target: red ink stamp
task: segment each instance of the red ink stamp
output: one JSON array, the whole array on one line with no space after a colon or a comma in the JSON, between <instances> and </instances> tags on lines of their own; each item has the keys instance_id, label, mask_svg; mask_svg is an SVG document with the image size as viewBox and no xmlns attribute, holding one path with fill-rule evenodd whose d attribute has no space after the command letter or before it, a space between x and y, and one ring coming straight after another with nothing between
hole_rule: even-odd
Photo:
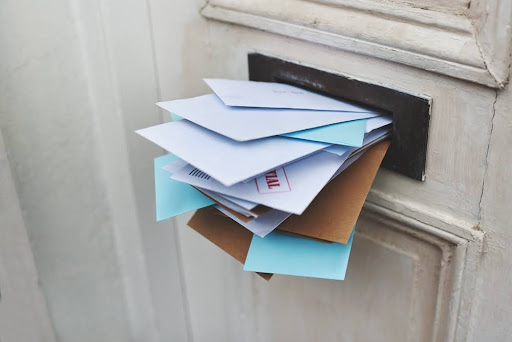
<instances>
[{"instance_id":1,"label":"red ink stamp","mask_svg":"<svg viewBox=\"0 0 512 342\"><path fill-rule=\"evenodd\" d=\"M256 188L258 192L263 194L267 193L286 192L292 191L284 167L278 169L270 171L263 175L255 179Z\"/></svg>"}]
</instances>

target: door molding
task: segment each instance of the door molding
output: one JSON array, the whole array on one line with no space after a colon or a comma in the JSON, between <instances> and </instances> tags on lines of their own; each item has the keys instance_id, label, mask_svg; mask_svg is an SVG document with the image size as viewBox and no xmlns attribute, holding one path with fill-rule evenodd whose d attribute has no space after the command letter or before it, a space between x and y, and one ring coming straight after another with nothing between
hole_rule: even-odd
<instances>
[{"instance_id":1,"label":"door molding","mask_svg":"<svg viewBox=\"0 0 512 342\"><path fill-rule=\"evenodd\" d=\"M452 222L444 221L431 217L429 223L422 222L425 216L418 216L414 218L402 212L408 210L404 205L390 205L382 195L372 190L366 203L359 222L370 222L370 224L358 224L358 234L396 252L407 255L414 260L416 273L415 280L422 272L422 264L427 257L416 251L416 247L412 245L400 245L399 239L383 239L373 227L376 223L380 226L397 231L402 235L419 240L424 244L435 246L440 254L440 263L434 266L429 265L430 271L434 268L438 273L437 294L433 299L435 303L435 313L433 319L433 333L432 340L453 341L465 341L468 335L472 314L471 310L475 290L480 258L483 250L484 234L481 230L473 229L469 230L464 226L460 226ZM411 318L410 336L420 336L414 329L414 317ZM416 290L421 290L422 280L419 280ZM448 232L445 226L452 226ZM418 293L412 298L422 296Z\"/></svg>"},{"instance_id":2,"label":"door molding","mask_svg":"<svg viewBox=\"0 0 512 342\"><path fill-rule=\"evenodd\" d=\"M446 11L434 6L421 8L393 2L369 0L284 0L280 1L264 0L209 0L200 13L205 17L287 36L411 66L496 88L503 88L508 81L511 60L512 8L508 2L499 2L491 0L473 0L458 11Z\"/></svg>"}]
</instances>

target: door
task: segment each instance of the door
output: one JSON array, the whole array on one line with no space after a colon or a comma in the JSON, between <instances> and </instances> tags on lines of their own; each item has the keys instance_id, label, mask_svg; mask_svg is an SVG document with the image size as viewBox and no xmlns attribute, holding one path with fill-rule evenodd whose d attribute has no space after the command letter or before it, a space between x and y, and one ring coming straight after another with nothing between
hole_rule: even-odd
<instances>
[{"instance_id":1,"label":"door","mask_svg":"<svg viewBox=\"0 0 512 342\"><path fill-rule=\"evenodd\" d=\"M512 2L481 0L289 0L131 1L117 0L77 1L51 0L42 5L27 1L6 2L1 4L0 126L9 160L1 156L0 219L10 221L8 237L2 220L0 250L0 339L4 342L18 339L53 341L53 331L63 341L506 341L511 335L512 300L510 296L512 223L511 136L512 92L509 85ZM155 223L152 159L164 153L132 133L136 129L171 120L154 106L154 102L209 93L202 77L248 79L247 56L252 51L432 98L425 182L416 181L381 168L359 219L347 276L344 282L277 276L269 282L242 271L242 266L186 226L190 214L163 222ZM37 271L32 264L25 229L29 235ZM9 324L14 314L19 324Z\"/></svg>"},{"instance_id":2,"label":"door","mask_svg":"<svg viewBox=\"0 0 512 342\"><path fill-rule=\"evenodd\" d=\"M50 342L56 341L45 298L41 290L30 244L23 220L14 183L11 174L10 166L5 151L3 139L0 132L0 190L0 241L0 341L10 341L29 342L33 341Z\"/></svg>"},{"instance_id":3,"label":"door","mask_svg":"<svg viewBox=\"0 0 512 342\"><path fill-rule=\"evenodd\" d=\"M181 257L192 337L197 341L455 341L505 340L512 333L505 325L512 312L506 286L510 277L501 271L510 266L508 249L499 247L512 239L507 227L511 217L510 171L505 146L511 146L508 114L511 92L507 85L509 74L512 7L509 3L488 1L372 1L272 1L260 0L246 1L212 0L198 7L203 18L196 17L192 8L153 0L151 8L157 66L162 100L208 93L201 77L247 78L247 53L256 52L433 98L425 182L417 182L383 169L379 172L358 224L347 279L339 282L276 276L268 283L241 271L241 266L185 226L188 216L177 219ZM178 64L168 65L179 45L187 58L178 57ZM169 13L182 13L178 22L167 21ZM490 298L486 293L499 293Z\"/></svg>"}]
</instances>

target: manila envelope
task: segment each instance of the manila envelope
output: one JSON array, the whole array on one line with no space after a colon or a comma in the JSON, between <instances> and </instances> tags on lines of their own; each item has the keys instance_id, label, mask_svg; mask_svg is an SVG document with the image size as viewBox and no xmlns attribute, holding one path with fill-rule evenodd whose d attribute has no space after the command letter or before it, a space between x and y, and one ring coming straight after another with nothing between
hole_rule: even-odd
<instances>
[{"instance_id":1,"label":"manila envelope","mask_svg":"<svg viewBox=\"0 0 512 342\"><path fill-rule=\"evenodd\" d=\"M241 263L245 263L246 258L253 235L254 234L230 218L223 215L216 209L211 206L197 211L189 221L188 225L204 237L212 242ZM272 274L264 273L257 273L266 280L270 280Z\"/></svg>"},{"instance_id":2,"label":"manila envelope","mask_svg":"<svg viewBox=\"0 0 512 342\"><path fill-rule=\"evenodd\" d=\"M346 244L349 239L382 160L389 146L390 141L383 141L370 148L356 161L328 184L317 196L307 209L300 215L292 215L276 229L313 238Z\"/></svg>"},{"instance_id":3,"label":"manila envelope","mask_svg":"<svg viewBox=\"0 0 512 342\"><path fill-rule=\"evenodd\" d=\"M302 215L293 215L280 225L278 229L291 233L317 239L337 242L346 244L350 236L381 162L389 146L389 141L383 141L370 148L356 161L325 187L319 194ZM244 265L251 242L253 233L229 218L220 214L214 207L206 207L196 211L188 223L190 227L222 249ZM268 281L273 274L257 273Z\"/></svg>"}]
</instances>

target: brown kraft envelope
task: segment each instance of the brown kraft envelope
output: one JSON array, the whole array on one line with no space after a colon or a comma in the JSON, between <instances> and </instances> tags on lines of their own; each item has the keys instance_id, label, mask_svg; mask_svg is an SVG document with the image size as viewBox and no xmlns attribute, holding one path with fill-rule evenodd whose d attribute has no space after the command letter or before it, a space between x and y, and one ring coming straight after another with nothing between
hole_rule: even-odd
<instances>
[{"instance_id":1,"label":"brown kraft envelope","mask_svg":"<svg viewBox=\"0 0 512 342\"><path fill-rule=\"evenodd\" d=\"M188 225L204 237L209 240L244 265L246 258L253 235L254 234L230 218L223 215L219 215L220 212L212 206L210 206L198 210L189 221ZM257 272L260 276L269 281L272 274Z\"/></svg>"},{"instance_id":2,"label":"brown kraft envelope","mask_svg":"<svg viewBox=\"0 0 512 342\"><path fill-rule=\"evenodd\" d=\"M346 244L350 236L383 158L389 146L390 141L383 141L368 149L362 156L328 184L318 195L302 215L292 215L277 228L284 231L319 239Z\"/></svg>"}]
</instances>

